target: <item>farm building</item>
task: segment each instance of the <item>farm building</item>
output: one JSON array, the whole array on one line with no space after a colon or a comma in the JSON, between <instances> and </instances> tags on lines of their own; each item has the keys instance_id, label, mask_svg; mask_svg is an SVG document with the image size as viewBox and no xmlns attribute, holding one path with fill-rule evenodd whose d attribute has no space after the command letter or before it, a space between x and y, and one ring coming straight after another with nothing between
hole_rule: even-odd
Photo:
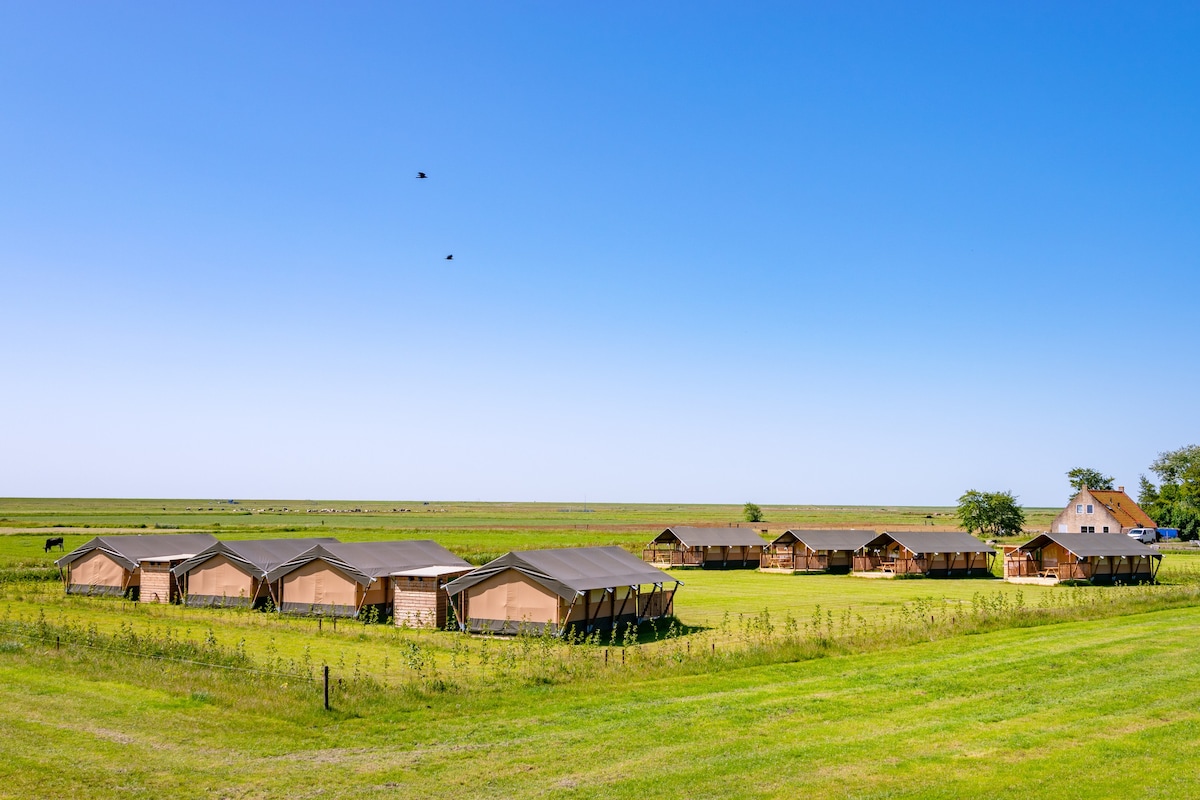
<instances>
[{"instance_id":1,"label":"farm building","mask_svg":"<svg viewBox=\"0 0 1200 800\"><path fill-rule=\"evenodd\" d=\"M884 575L909 574L921 574L933 577L965 577L990 575L995 550L969 533L961 531L937 532L922 531L918 532L884 532L859 548L853 559L853 571L858 573Z\"/></svg>"},{"instance_id":2,"label":"farm building","mask_svg":"<svg viewBox=\"0 0 1200 800\"><path fill-rule=\"evenodd\" d=\"M269 599L278 607L280 600L276 587L265 580L269 571L318 544L332 544L338 540L331 538L217 541L192 558L177 565L172 570L180 586L187 606L253 606Z\"/></svg>"},{"instance_id":3,"label":"farm building","mask_svg":"<svg viewBox=\"0 0 1200 800\"><path fill-rule=\"evenodd\" d=\"M1127 583L1154 582L1162 556L1150 547L1125 535L1110 533L1045 533L1018 547L1006 548L1003 567L1005 579L1015 582L1056 582L1068 580L1082 580L1097 583L1123 582Z\"/></svg>"},{"instance_id":4,"label":"farm building","mask_svg":"<svg viewBox=\"0 0 1200 800\"><path fill-rule=\"evenodd\" d=\"M675 526L660 533L643 552L643 561L649 564L661 566L696 566L706 568L758 568L766 543L756 530L739 527L697 527Z\"/></svg>"},{"instance_id":5,"label":"farm building","mask_svg":"<svg viewBox=\"0 0 1200 800\"><path fill-rule=\"evenodd\" d=\"M672 614L674 594L680 582L658 569L647 565L618 546L551 549L509 553L446 585L445 590L450 597L460 629L506 633L541 632L548 626L559 635L572 628L588 634L594 630L608 630L626 623L634 624Z\"/></svg>"},{"instance_id":6,"label":"farm building","mask_svg":"<svg viewBox=\"0 0 1200 800\"><path fill-rule=\"evenodd\" d=\"M854 553L878 535L874 530L788 530L771 542L762 558L762 568L792 571L846 573L851 570Z\"/></svg>"},{"instance_id":7,"label":"farm building","mask_svg":"<svg viewBox=\"0 0 1200 800\"><path fill-rule=\"evenodd\" d=\"M1092 490L1085 485L1051 523L1050 530L1055 533L1123 534L1134 528L1155 528L1156 524L1136 502L1125 493L1123 485L1116 490Z\"/></svg>"},{"instance_id":8,"label":"farm building","mask_svg":"<svg viewBox=\"0 0 1200 800\"><path fill-rule=\"evenodd\" d=\"M215 543L216 539L208 534L162 534L158 535L120 535L96 537L54 562L62 569L66 591L71 594L130 596L143 602L169 603L178 599L178 587L171 568Z\"/></svg>"},{"instance_id":9,"label":"farm building","mask_svg":"<svg viewBox=\"0 0 1200 800\"><path fill-rule=\"evenodd\" d=\"M366 608L375 608L382 619L390 612L398 625L440 627L446 623L446 599L440 589L446 581L469 572L472 566L437 543L425 540L324 544L315 546L267 572L267 582L278 585L280 611L296 613L312 613L339 616L357 616Z\"/></svg>"}]
</instances>

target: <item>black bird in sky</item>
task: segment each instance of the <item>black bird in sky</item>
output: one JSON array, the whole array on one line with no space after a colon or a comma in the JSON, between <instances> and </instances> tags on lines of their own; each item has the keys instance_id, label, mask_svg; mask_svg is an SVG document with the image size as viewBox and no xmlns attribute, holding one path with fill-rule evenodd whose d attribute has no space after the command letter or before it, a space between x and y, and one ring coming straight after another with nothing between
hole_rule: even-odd
<instances>
[{"instance_id":1,"label":"black bird in sky","mask_svg":"<svg viewBox=\"0 0 1200 800\"><path fill-rule=\"evenodd\" d=\"M418 172L417 176L415 177L418 179L427 179L428 176L423 172Z\"/></svg>"},{"instance_id":2,"label":"black bird in sky","mask_svg":"<svg viewBox=\"0 0 1200 800\"><path fill-rule=\"evenodd\" d=\"M453 254L452 254L445 256L445 260L453 260L454 257Z\"/></svg>"}]
</instances>

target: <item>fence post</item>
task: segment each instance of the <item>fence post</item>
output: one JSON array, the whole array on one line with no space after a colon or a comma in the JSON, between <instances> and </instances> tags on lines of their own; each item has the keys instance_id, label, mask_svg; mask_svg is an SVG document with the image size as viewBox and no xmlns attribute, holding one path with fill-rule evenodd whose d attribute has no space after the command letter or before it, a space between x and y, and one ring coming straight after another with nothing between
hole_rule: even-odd
<instances>
[{"instance_id":1,"label":"fence post","mask_svg":"<svg viewBox=\"0 0 1200 800\"><path fill-rule=\"evenodd\" d=\"M319 616L317 617L318 621L318 631L321 632L322 630L323 621L322 617Z\"/></svg>"},{"instance_id":2,"label":"fence post","mask_svg":"<svg viewBox=\"0 0 1200 800\"><path fill-rule=\"evenodd\" d=\"M56 651L60 649L61 638L60 635L56 635L56 648L55 646Z\"/></svg>"},{"instance_id":3,"label":"fence post","mask_svg":"<svg viewBox=\"0 0 1200 800\"><path fill-rule=\"evenodd\" d=\"M330 711L329 688L329 675L330 673L328 665L324 665L323 668L324 696L324 708L326 711Z\"/></svg>"}]
</instances>

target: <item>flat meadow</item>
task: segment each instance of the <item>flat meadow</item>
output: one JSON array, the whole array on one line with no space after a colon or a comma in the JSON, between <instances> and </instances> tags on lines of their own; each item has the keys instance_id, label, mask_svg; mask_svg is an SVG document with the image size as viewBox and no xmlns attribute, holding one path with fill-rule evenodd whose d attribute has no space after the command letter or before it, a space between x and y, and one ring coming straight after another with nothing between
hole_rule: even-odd
<instances>
[{"instance_id":1,"label":"flat meadow","mask_svg":"<svg viewBox=\"0 0 1200 800\"><path fill-rule=\"evenodd\" d=\"M1194 754L1200 735L1200 551L1167 552L1158 587L1016 586L991 579L875 580L846 576L679 570L674 620L570 644L548 636L482 637L343 620L336 624L261 612L143 605L112 598L67 597L42 546L47 535L63 535L68 549L100 533L206 530L231 538L333 534L345 540L431 537L474 562L518 547L619 544L636 552L654 530L671 524L736 522L738 507L617 506L586 511L589 522L565 524L586 512L539 505L441 504L445 511L294 511L295 501L243 501L258 512L209 511L197 501L0 501L0 727L0 796L411 797L729 797L1198 796ZM794 508L787 527L954 527L946 509L837 510ZM323 710L321 673L331 673L331 711Z\"/></svg>"}]
</instances>

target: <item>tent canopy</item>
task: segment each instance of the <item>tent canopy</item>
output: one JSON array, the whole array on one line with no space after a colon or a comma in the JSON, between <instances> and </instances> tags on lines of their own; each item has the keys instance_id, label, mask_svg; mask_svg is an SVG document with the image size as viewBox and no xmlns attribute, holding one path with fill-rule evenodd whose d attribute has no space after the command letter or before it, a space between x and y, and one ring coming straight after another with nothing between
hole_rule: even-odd
<instances>
[{"instance_id":1,"label":"tent canopy","mask_svg":"<svg viewBox=\"0 0 1200 800\"><path fill-rule=\"evenodd\" d=\"M798 541L814 551L856 551L876 537L877 533L871 530L802 530L789 529L774 540L771 545L785 545Z\"/></svg>"},{"instance_id":2,"label":"tent canopy","mask_svg":"<svg viewBox=\"0 0 1200 800\"><path fill-rule=\"evenodd\" d=\"M413 569L440 567L445 572L470 570L472 565L431 540L406 540L345 543L337 542L315 545L267 572L267 579L272 582L312 561L321 559L364 586L368 586L379 577L410 574Z\"/></svg>"},{"instance_id":3,"label":"tent canopy","mask_svg":"<svg viewBox=\"0 0 1200 800\"><path fill-rule=\"evenodd\" d=\"M177 576L183 576L220 554L242 566L249 574L261 579L273 568L284 563L316 545L337 543L335 538L302 538L296 539L235 540L217 542L189 559L176 566L173 570Z\"/></svg>"},{"instance_id":4,"label":"tent canopy","mask_svg":"<svg viewBox=\"0 0 1200 800\"><path fill-rule=\"evenodd\" d=\"M1043 533L1018 548L1017 551L1026 552L1040 548L1052 543L1058 544L1077 557L1125 557L1150 556L1161 559L1162 555L1143 543L1124 534L1084 533Z\"/></svg>"},{"instance_id":5,"label":"tent canopy","mask_svg":"<svg viewBox=\"0 0 1200 800\"><path fill-rule=\"evenodd\" d=\"M118 535L96 537L56 560L55 564L61 568L94 551L102 551L127 570L136 570L142 561L164 561L188 559L217 542L213 535L202 533L186 534Z\"/></svg>"},{"instance_id":6,"label":"tent canopy","mask_svg":"<svg viewBox=\"0 0 1200 800\"><path fill-rule=\"evenodd\" d=\"M995 549L966 531L929 531L909 532L885 532L866 543L861 549L885 546L894 541L912 553L920 555L935 553L994 553Z\"/></svg>"},{"instance_id":7,"label":"tent canopy","mask_svg":"<svg viewBox=\"0 0 1200 800\"><path fill-rule=\"evenodd\" d=\"M735 527L699 527L675 526L665 530L654 539L653 543L665 544L677 540L687 547L737 546L764 546L766 543L755 529Z\"/></svg>"},{"instance_id":8,"label":"tent canopy","mask_svg":"<svg viewBox=\"0 0 1200 800\"><path fill-rule=\"evenodd\" d=\"M445 590L452 596L508 569L516 570L569 601L580 593L590 590L663 583L668 581L681 583L667 573L646 564L620 547L602 547L561 548L509 553L446 585Z\"/></svg>"}]
</instances>

